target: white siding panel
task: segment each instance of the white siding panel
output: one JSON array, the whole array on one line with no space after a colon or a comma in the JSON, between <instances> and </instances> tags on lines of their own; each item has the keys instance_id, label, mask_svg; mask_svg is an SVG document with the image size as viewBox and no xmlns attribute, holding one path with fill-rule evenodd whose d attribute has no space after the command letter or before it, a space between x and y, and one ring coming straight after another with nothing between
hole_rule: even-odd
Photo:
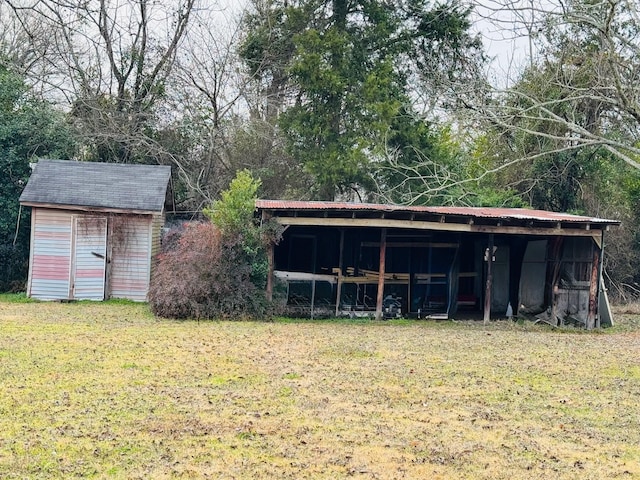
<instances>
[{"instance_id":1,"label":"white siding panel","mask_svg":"<svg viewBox=\"0 0 640 480\"><path fill-rule=\"evenodd\" d=\"M106 253L107 217L78 216L76 218L73 290L75 299L98 300L104 300Z\"/></svg>"},{"instance_id":2,"label":"white siding panel","mask_svg":"<svg viewBox=\"0 0 640 480\"><path fill-rule=\"evenodd\" d=\"M31 297L44 300L63 299L69 298L69 285L71 258L72 214L62 210L57 210L34 208L32 212L33 218L32 222L33 228L32 236L29 292Z\"/></svg>"},{"instance_id":3,"label":"white siding panel","mask_svg":"<svg viewBox=\"0 0 640 480\"><path fill-rule=\"evenodd\" d=\"M69 280L47 280L40 278L33 278L31 288L31 297L41 300L53 300L68 299L69 295Z\"/></svg>"},{"instance_id":4,"label":"white siding panel","mask_svg":"<svg viewBox=\"0 0 640 480\"><path fill-rule=\"evenodd\" d=\"M151 244L152 242L151 256L155 256L160 252L161 244L161 232L164 225L164 215L160 214L155 214L157 215L153 215L151 235L152 235Z\"/></svg>"},{"instance_id":5,"label":"white siding panel","mask_svg":"<svg viewBox=\"0 0 640 480\"><path fill-rule=\"evenodd\" d=\"M146 301L149 286L150 268L150 245L151 216L123 216L113 218L110 231L111 257L110 272L110 296L116 298L125 298L137 301Z\"/></svg>"},{"instance_id":6,"label":"white siding panel","mask_svg":"<svg viewBox=\"0 0 640 480\"><path fill-rule=\"evenodd\" d=\"M157 264L157 256L161 250L161 244L162 228L164 224L165 219L164 214L157 214L153 216L151 231L151 241L150 264L150 272L149 277L152 277Z\"/></svg>"}]
</instances>

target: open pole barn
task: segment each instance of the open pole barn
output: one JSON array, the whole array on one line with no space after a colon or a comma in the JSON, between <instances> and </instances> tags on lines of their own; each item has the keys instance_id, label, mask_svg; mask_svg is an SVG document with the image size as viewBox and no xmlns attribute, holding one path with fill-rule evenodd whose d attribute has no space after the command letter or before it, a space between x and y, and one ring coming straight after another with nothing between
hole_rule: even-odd
<instances>
[{"instance_id":1,"label":"open pole barn","mask_svg":"<svg viewBox=\"0 0 640 480\"><path fill-rule=\"evenodd\" d=\"M44 300L102 300L110 298L122 298L138 301L146 301L149 286L153 255L159 251L161 230L164 222L164 205L171 170L169 166L83 162L43 159L36 163L31 176L20 198L21 205L31 207L31 244L27 294L31 297Z\"/></svg>"},{"instance_id":2,"label":"open pole barn","mask_svg":"<svg viewBox=\"0 0 640 480\"><path fill-rule=\"evenodd\" d=\"M612 320L602 276L605 235L618 221L537 210L500 208L399 206L357 203L256 200L257 213L263 221L274 219L285 228L281 241L270 247L267 294L270 298L280 283L290 313L305 315L366 316L378 319L396 317L448 319L455 317L482 318L486 321L493 317L525 316L555 325L572 324L590 329L611 324Z\"/></svg>"}]
</instances>

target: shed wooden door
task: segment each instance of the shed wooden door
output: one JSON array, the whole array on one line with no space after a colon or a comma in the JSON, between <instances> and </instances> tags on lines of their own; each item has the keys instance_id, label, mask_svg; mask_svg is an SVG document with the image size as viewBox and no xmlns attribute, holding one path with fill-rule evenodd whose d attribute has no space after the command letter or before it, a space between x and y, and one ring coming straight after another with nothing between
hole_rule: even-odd
<instances>
[{"instance_id":1,"label":"shed wooden door","mask_svg":"<svg viewBox=\"0 0 640 480\"><path fill-rule=\"evenodd\" d=\"M72 299L104 300L105 294L105 282L107 231L107 219L103 217L79 216L74 218L74 245L72 279Z\"/></svg>"}]
</instances>

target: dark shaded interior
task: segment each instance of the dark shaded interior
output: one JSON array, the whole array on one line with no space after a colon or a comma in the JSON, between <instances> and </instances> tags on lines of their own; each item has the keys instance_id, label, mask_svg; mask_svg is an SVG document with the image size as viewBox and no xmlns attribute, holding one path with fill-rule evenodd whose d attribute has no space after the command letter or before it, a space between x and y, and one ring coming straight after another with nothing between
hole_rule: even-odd
<instances>
[{"instance_id":1,"label":"dark shaded interior","mask_svg":"<svg viewBox=\"0 0 640 480\"><path fill-rule=\"evenodd\" d=\"M396 306L392 315L413 318L436 317L445 318L481 315L484 309L488 258L489 234L388 228L386 232L384 290L385 308L390 301ZM274 251L274 271L286 284L288 305L292 314L368 316L375 312L380 266L380 248L383 228L341 228L321 226L289 226ZM559 319L573 318L583 323L588 311L588 295L595 242L591 237L552 237L528 235L494 234L493 238L494 250L491 260L492 279L490 309L492 317L503 317L510 313L514 315L537 315L555 309Z\"/></svg>"}]
</instances>

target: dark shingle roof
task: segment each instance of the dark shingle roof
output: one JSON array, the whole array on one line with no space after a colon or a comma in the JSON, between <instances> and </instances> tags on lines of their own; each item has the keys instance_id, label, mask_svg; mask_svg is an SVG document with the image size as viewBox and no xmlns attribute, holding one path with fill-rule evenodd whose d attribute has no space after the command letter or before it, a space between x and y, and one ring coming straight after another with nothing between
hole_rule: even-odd
<instances>
[{"instance_id":1,"label":"dark shingle roof","mask_svg":"<svg viewBox=\"0 0 640 480\"><path fill-rule=\"evenodd\" d=\"M20 203L28 205L54 205L64 207L91 207L109 209L162 212L171 168L167 166L85 162L42 159L37 163L27 184L20 198Z\"/></svg>"}]
</instances>

